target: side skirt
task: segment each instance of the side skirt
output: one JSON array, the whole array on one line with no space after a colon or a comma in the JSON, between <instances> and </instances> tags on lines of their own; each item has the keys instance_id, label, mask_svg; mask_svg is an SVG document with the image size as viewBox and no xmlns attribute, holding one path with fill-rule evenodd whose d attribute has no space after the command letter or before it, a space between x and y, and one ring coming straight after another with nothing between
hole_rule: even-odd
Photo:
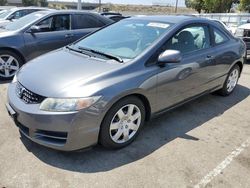
<instances>
[{"instance_id":1,"label":"side skirt","mask_svg":"<svg viewBox=\"0 0 250 188\"><path fill-rule=\"evenodd\" d=\"M218 86L217 86L213 88L195 96L184 100L176 104L166 108L167 109L164 109L153 114L152 115L150 119L156 118L157 117L161 115L162 114L174 109L179 107L183 105L184 104L188 103L201 97L202 96L212 93L222 88L222 86L220 85Z\"/></svg>"}]
</instances>

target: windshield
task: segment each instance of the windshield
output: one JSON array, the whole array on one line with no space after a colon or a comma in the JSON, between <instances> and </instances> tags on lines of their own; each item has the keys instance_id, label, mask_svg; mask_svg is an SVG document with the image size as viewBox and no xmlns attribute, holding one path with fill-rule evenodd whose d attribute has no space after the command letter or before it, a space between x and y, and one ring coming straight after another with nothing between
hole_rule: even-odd
<instances>
[{"instance_id":1,"label":"windshield","mask_svg":"<svg viewBox=\"0 0 250 188\"><path fill-rule=\"evenodd\" d=\"M237 29L235 33L235 36L238 37L243 37L244 33L244 29L238 28Z\"/></svg>"},{"instance_id":2,"label":"windshield","mask_svg":"<svg viewBox=\"0 0 250 188\"><path fill-rule=\"evenodd\" d=\"M235 36L238 37L250 38L250 30L246 29L238 28L236 31Z\"/></svg>"},{"instance_id":3,"label":"windshield","mask_svg":"<svg viewBox=\"0 0 250 188\"><path fill-rule=\"evenodd\" d=\"M45 14L41 14L40 12L36 12L32 13L26 16L22 17L19 19L6 25L5 28L5 29L10 30L18 30L22 28L28 24L29 24L34 22L43 16Z\"/></svg>"},{"instance_id":4,"label":"windshield","mask_svg":"<svg viewBox=\"0 0 250 188\"><path fill-rule=\"evenodd\" d=\"M0 19L4 19L8 17L11 12L12 14L12 10L6 10L0 14Z\"/></svg>"},{"instance_id":5,"label":"windshield","mask_svg":"<svg viewBox=\"0 0 250 188\"><path fill-rule=\"evenodd\" d=\"M165 32L167 31L170 25L169 23L157 22L148 21L142 20L125 20L118 22L107 27L83 39L75 44L76 47L81 48L86 48L91 49L119 57L123 59L132 59L139 55Z\"/></svg>"}]
</instances>

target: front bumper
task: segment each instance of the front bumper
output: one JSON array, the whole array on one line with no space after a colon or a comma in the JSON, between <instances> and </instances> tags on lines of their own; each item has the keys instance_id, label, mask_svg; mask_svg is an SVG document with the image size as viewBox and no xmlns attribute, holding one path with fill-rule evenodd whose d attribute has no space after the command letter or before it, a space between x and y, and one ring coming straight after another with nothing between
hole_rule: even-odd
<instances>
[{"instance_id":1,"label":"front bumper","mask_svg":"<svg viewBox=\"0 0 250 188\"><path fill-rule=\"evenodd\" d=\"M15 92L16 83L10 83L8 90L8 102L6 106L9 113L13 118L21 133L33 141L37 143L51 148L60 150L69 151L81 149L96 144L98 140L98 136L101 123L103 116L96 108L92 107L88 109L77 112L51 112L41 111L39 108L40 104L25 104L21 99L17 97L16 90Z\"/></svg>"}]
</instances>

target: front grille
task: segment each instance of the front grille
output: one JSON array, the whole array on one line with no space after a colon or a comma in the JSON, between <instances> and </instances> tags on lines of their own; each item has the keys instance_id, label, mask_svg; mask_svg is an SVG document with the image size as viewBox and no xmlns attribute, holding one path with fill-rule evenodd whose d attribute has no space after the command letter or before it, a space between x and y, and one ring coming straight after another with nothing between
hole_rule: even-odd
<instances>
[{"instance_id":1,"label":"front grille","mask_svg":"<svg viewBox=\"0 0 250 188\"><path fill-rule=\"evenodd\" d=\"M46 98L44 97L34 93L27 89L18 82L16 86L16 93L19 98L27 104L35 104L40 103Z\"/></svg>"}]
</instances>

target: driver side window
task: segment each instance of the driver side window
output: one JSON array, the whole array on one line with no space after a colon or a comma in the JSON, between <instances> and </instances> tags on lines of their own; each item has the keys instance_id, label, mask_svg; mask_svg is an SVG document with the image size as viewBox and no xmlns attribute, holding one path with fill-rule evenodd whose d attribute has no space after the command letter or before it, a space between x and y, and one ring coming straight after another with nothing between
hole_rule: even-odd
<instances>
[{"instance_id":1,"label":"driver side window","mask_svg":"<svg viewBox=\"0 0 250 188\"><path fill-rule=\"evenodd\" d=\"M209 28L206 26L200 26L196 25L198 26L190 26L183 29L176 34L167 42L165 46L165 50L168 49L177 50L184 54L202 49L205 49L210 47L210 41L209 32Z\"/></svg>"},{"instance_id":2,"label":"driver side window","mask_svg":"<svg viewBox=\"0 0 250 188\"><path fill-rule=\"evenodd\" d=\"M42 21L35 25L38 26L40 31L38 32L49 32L58 31L69 30L70 28L70 19L69 15L55 15L57 16L52 16Z\"/></svg>"}]
</instances>

